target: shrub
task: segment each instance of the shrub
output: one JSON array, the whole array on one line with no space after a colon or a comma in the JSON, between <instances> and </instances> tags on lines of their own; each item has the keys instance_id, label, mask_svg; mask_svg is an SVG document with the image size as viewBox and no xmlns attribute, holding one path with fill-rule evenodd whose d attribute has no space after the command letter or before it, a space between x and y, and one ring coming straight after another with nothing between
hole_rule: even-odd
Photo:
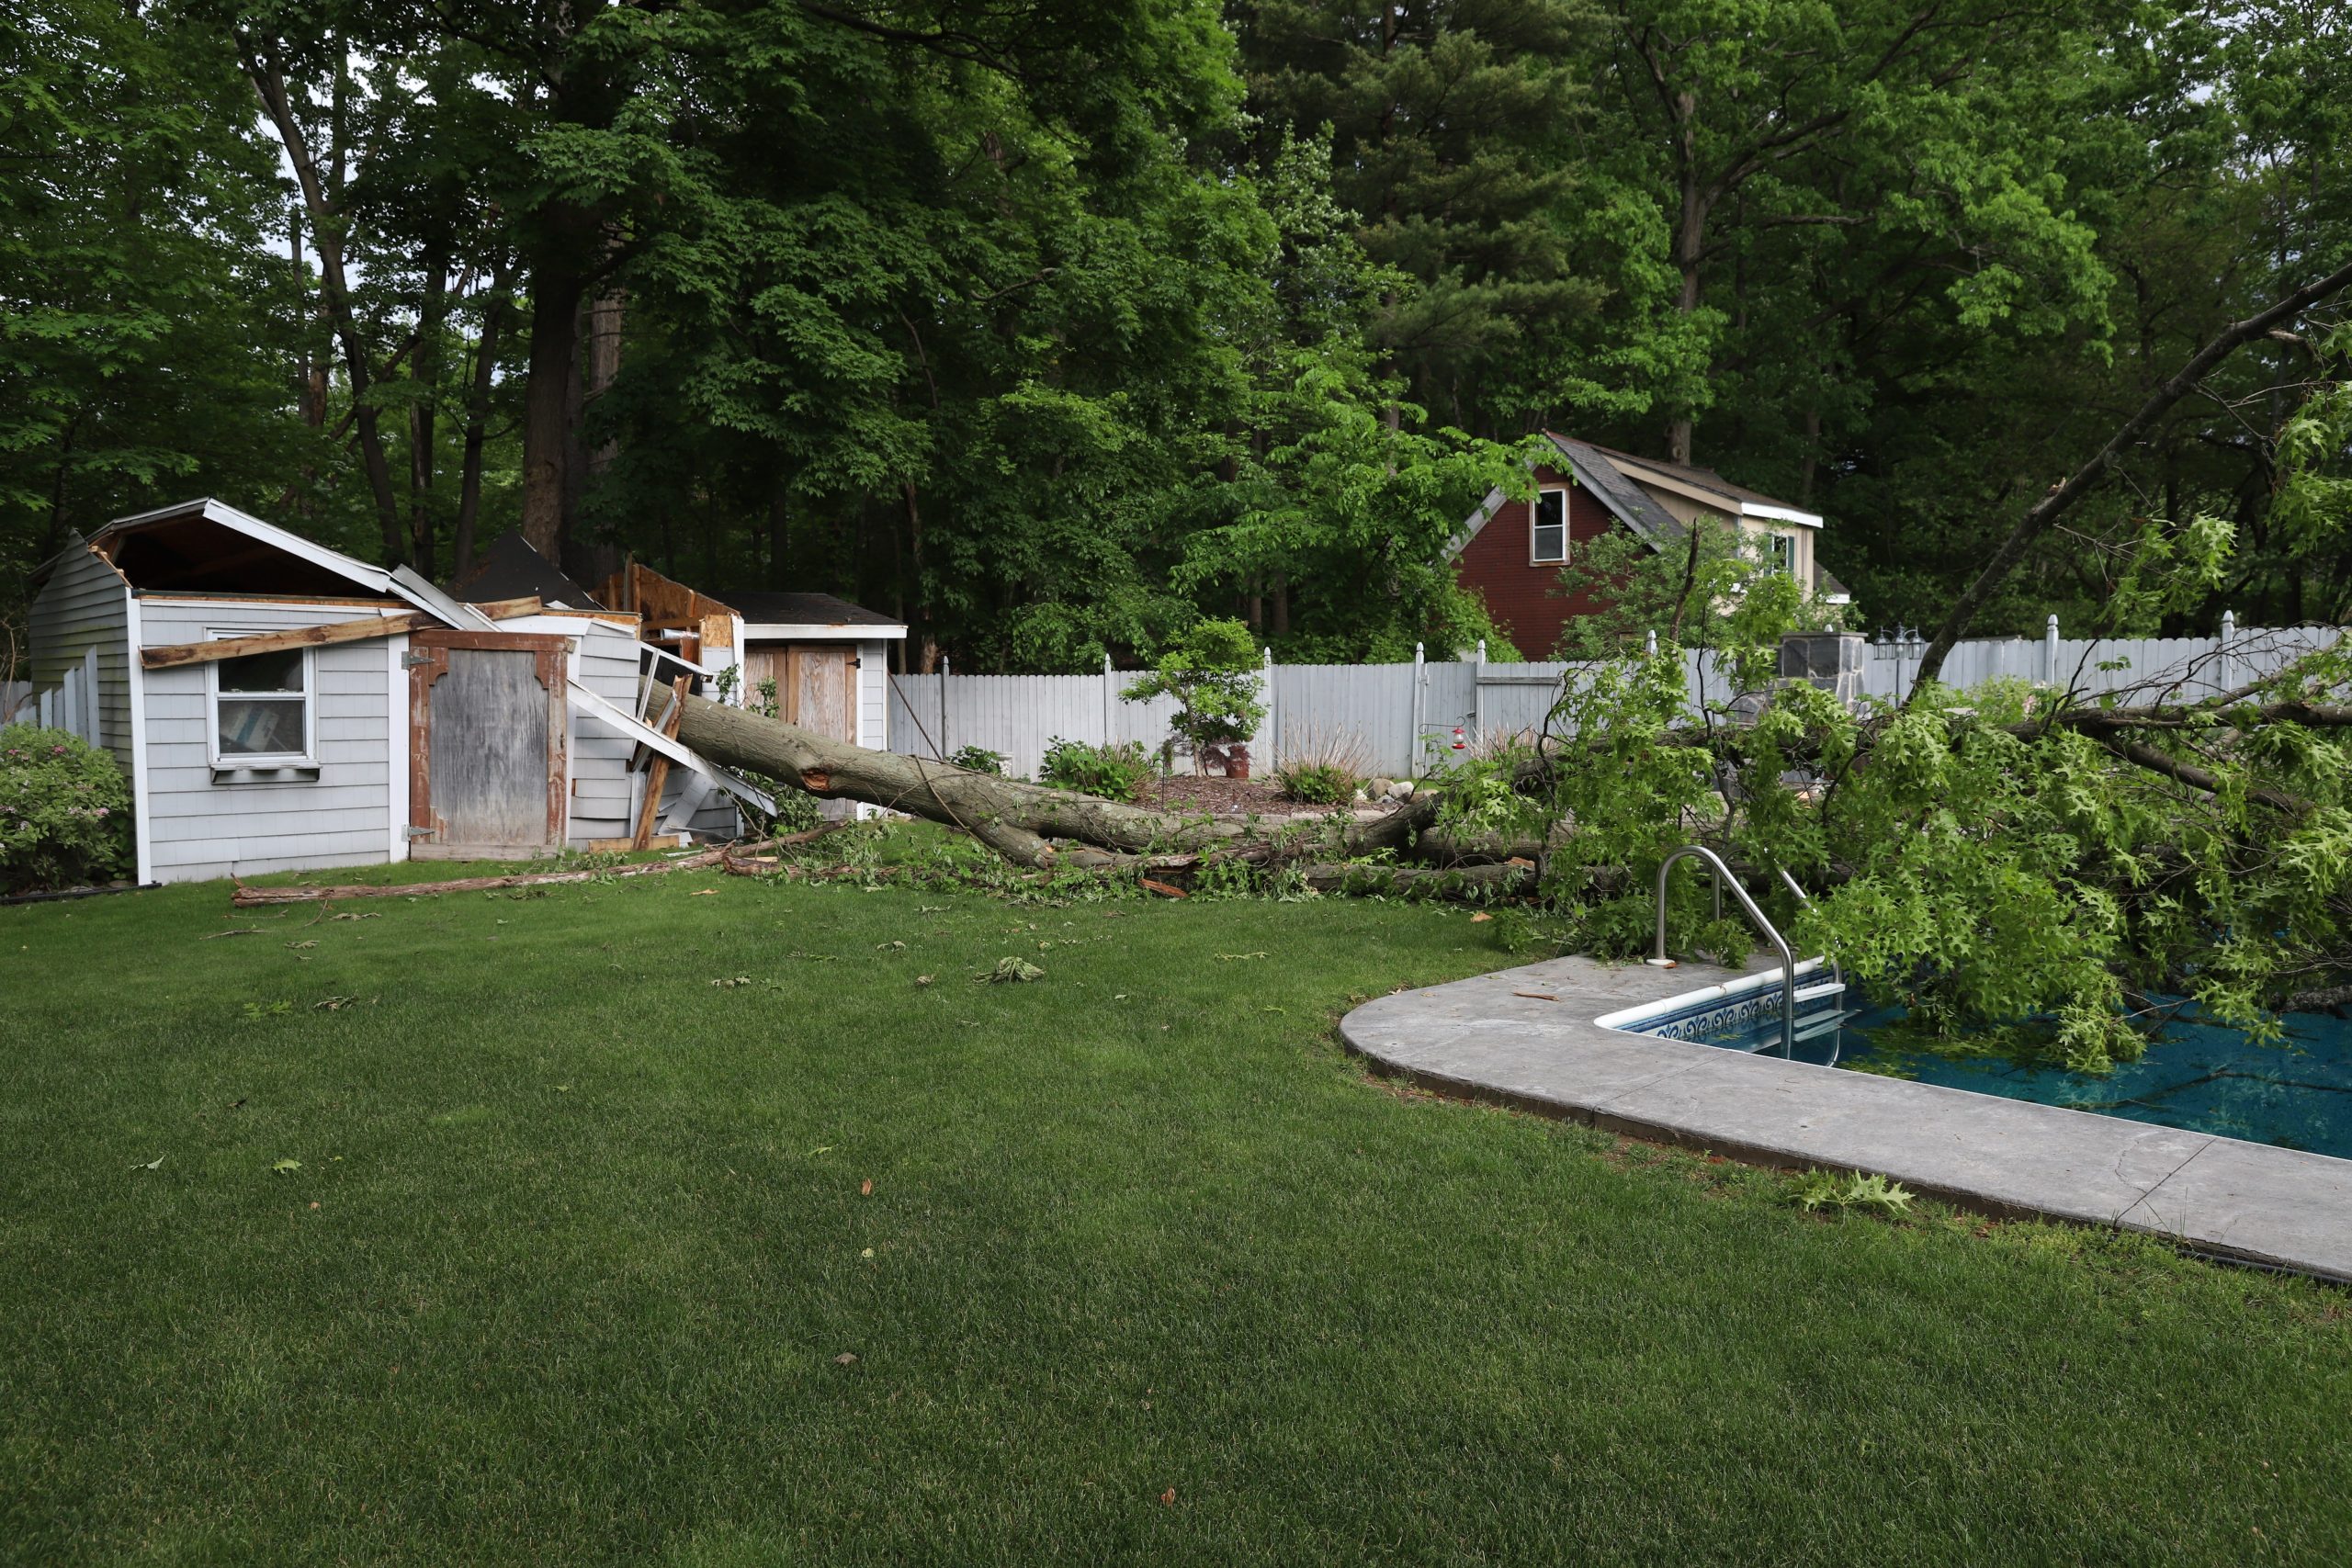
<instances>
[{"instance_id":1,"label":"shrub","mask_svg":"<svg viewBox=\"0 0 2352 1568\"><path fill-rule=\"evenodd\" d=\"M1321 763L1289 764L1277 771L1276 779L1286 797L1304 804L1320 806L1342 806L1352 802L1363 781L1350 771Z\"/></svg>"},{"instance_id":2,"label":"shrub","mask_svg":"<svg viewBox=\"0 0 2352 1568\"><path fill-rule=\"evenodd\" d=\"M1258 700L1261 668L1257 648L1246 625L1229 620L1203 620L1185 632L1161 658L1155 671L1128 686L1123 694L1126 700L1140 701L1169 694L1178 699L1179 710L1170 720L1173 738L1189 742L1198 771L1209 748L1248 739L1266 710Z\"/></svg>"},{"instance_id":3,"label":"shrub","mask_svg":"<svg viewBox=\"0 0 2352 1568\"><path fill-rule=\"evenodd\" d=\"M1362 739L1351 730L1329 734L1311 732L1301 745L1284 748L1284 761L1273 775L1286 796L1308 805L1340 806L1351 802L1367 776L1367 752Z\"/></svg>"},{"instance_id":4,"label":"shrub","mask_svg":"<svg viewBox=\"0 0 2352 1568\"><path fill-rule=\"evenodd\" d=\"M133 863L131 807L129 786L111 755L66 731L17 724L0 728L0 890L8 893L62 888L114 879Z\"/></svg>"},{"instance_id":5,"label":"shrub","mask_svg":"<svg viewBox=\"0 0 2352 1568\"><path fill-rule=\"evenodd\" d=\"M966 745L945 758L949 765L975 773L1002 776L1007 760L1004 755L976 745Z\"/></svg>"},{"instance_id":6,"label":"shrub","mask_svg":"<svg viewBox=\"0 0 2352 1568\"><path fill-rule=\"evenodd\" d=\"M1055 737L1046 744L1040 781L1053 786L1121 801L1138 800L1144 786L1154 775L1149 754L1139 741L1101 747Z\"/></svg>"}]
</instances>

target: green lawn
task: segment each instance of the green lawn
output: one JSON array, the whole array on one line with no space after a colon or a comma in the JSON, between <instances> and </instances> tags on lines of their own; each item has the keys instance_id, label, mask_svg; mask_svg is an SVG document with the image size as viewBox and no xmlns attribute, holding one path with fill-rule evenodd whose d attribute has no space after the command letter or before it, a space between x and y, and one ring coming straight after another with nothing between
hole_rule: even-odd
<instances>
[{"instance_id":1,"label":"green lawn","mask_svg":"<svg viewBox=\"0 0 2352 1568\"><path fill-rule=\"evenodd\" d=\"M1929 1212L1906 1223L1805 1216L1778 1177L1384 1087L1340 1051L1332 1026L1351 999L1504 963L1464 913L1353 901L1010 906L967 895L791 886L688 874L514 896L368 900L318 924L307 909L231 918L220 885L0 910L6 1041L0 1091L0 1557L14 1562L2340 1562L2352 1558L2352 1338L2339 1292L2180 1260L2147 1243ZM969 976L1010 954L1044 967L1035 984L978 985Z\"/></svg>"}]
</instances>

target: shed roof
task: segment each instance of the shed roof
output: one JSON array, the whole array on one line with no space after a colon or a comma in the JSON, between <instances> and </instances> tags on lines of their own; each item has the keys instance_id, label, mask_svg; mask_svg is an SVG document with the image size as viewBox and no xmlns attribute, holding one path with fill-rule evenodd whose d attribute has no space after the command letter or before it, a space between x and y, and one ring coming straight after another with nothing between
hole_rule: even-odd
<instances>
[{"instance_id":1,"label":"shed roof","mask_svg":"<svg viewBox=\"0 0 2352 1568\"><path fill-rule=\"evenodd\" d=\"M828 593L765 591L720 591L710 594L736 611L748 626L762 626L871 628L877 636L904 635L903 623Z\"/></svg>"},{"instance_id":2,"label":"shed roof","mask_svg":"<svg viewBox=\"0 0 2352 1568\"><path fill-rule=\"evenodd\" d=\"M492 542L467 573L451 583L451 593L464 601L477 603L536 596L548 606L575 609L600 609L594 596L528 543L517 530L509 530Z\"/></svg>"}]
</instances>

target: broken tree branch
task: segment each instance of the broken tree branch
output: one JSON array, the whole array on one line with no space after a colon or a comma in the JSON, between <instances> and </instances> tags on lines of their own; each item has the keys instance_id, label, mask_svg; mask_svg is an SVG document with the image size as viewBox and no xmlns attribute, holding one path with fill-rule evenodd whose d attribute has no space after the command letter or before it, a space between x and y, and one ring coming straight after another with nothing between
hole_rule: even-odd
<instances>
[{"instance_id":1,"label":"broken tree branch","mask_svg":"<svg viewBox=\"0 0 2352 1568\"><path fill-rule=\"evenodd\" d=\"M2180 370L2161 384L2089 459L2037 502L2022 517L1977 577L1958 598L1920 658L1914 695L1933 682L1952 647L2034 542L2073 507L2140 437L2243 344L2262 337L2313 303L2352 286L2352 262L2254 315L2231 324L2206 344Z\"/></svg>"}]
</instances>

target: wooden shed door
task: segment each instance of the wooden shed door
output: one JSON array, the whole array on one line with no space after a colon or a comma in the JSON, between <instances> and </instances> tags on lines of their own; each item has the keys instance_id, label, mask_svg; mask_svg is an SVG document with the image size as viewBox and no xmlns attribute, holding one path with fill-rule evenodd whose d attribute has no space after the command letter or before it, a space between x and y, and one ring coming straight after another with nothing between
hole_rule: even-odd
<instances>
[{"instance_id":1,"label":"wooden shed door","mask_svg":"<svg viewBox=\"0 0 2352 1568\"><path fill-rule=\"evenodd\" d=\"M562 847L567 776L565 729L566 638L551 635L435 631L412 637L411 853L419 858L515 858L553 852Z\"/></svg>"},{"instance_id":2,"label":"wooden shed door","mask_svg":"<svg viewBox=\"0 0 2352 1568\"><path fill-rule=\"evenodd\" d=\"M828 737L854 744L857 738L855 699L856 644L842 643L765 644L749 649L744 660L746 678L755 702L759 697L761 682L773 680L776 686L777 717Z\"/></svg>"}]
</instances>

